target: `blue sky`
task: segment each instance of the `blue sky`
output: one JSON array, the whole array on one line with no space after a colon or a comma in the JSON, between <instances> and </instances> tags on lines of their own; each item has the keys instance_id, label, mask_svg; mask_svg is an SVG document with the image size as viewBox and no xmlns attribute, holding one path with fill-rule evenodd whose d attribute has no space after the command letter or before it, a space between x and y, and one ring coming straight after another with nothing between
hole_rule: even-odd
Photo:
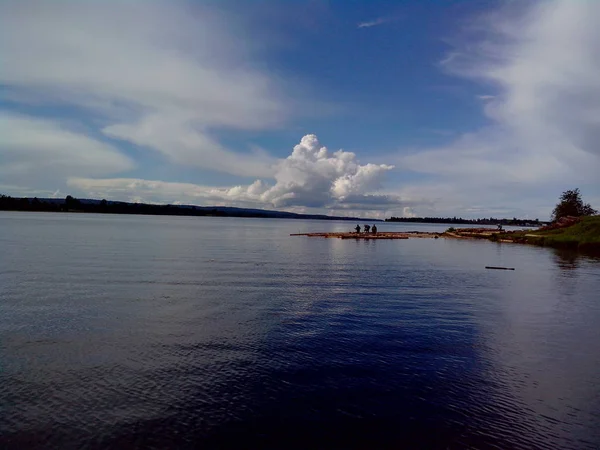
<instances>
[{"instance_id":1,"label":"blue sky","mask_svg":"<svg viewBox=\"0 0 600 450\"><path fill-rule=\"evenodd\" d=\"M472 1L415 2L298 0L294 1L68 1L6 0L0 6L0 192L15 195L95 197L135 201L244 206L295 211L385 217L392 215L449 215L547 218L560 192L580 186L585 199L600 207L600 82L600 3L562 0L512 2Z\"/></svg>"}]
</instances>

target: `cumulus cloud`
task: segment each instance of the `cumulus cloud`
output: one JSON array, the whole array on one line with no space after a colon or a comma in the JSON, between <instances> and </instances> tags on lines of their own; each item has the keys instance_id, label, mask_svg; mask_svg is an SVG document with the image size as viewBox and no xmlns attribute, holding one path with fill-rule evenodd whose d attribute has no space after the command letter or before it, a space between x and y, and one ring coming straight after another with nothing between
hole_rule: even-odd
<instances>
[{"instance_id":1,"label":"cumulus cloud","mask_svg":"<svg viewBox=\"0 0 600 450\"><path fill-rule=\"evenodd\" d=\"M442 67L449 73L493 86L498 92L480 97L484 101L484 112L491 123L484 128L461 136L449 145L420 151L398 158L397 163L406 169L434 176L440 189L450 188L454 199L470 197L470 205L510 202L508 197L518 204L520 199L547 199L549 190L558 195L562 189L572 186L587 187L592 196L598 194L600 161L600 3L556 0L526 4L511 2L504 8L476 19L466 31L467 36L442 60Z\"/></svg>"},{"instance_id":2,"label":"cumulus cloud","mask_svg":"<svg viewBox=\"0 0 600 450\"><path fill-rule=\"evenodd\" d=\"M7 0L0 3L0 52L2 59L0 78L7 99L21 104L52 105L75 108L92 118L102 132L108 136L156 150L173 162L241 175L264 176L270 173L272 160L264 154L238 154L215 142L212 131L228 129L245 130L277 126L290 112L273 79L250 66L251 43L237 40L218 15L202 6L192 2L153 0L142 2L95 2L65 1L49 3L41 0Z\"/></svg>"},{"instance_id":3,"label":"cumulus cloud","mask_svg":"<svg viewBox=\"0 0 600 450\"><path fill-rule=\"evenodd\" d=\"M217 188L186 183L179 183L133 179L108 179L70 178L69 185L91 196L98 197L118 198L126 200L141 199L145 201L166 202L182 201L197 204L223 204L248 207L269 207L292 210L299 208L322 208L339 211L385 211L411 205L412 203L395 195L377 193L385 175L393 166L382 164L360 164L354 153L341 150L333 152L322 146L315 135L305 135L286 159L281 160L275 165L274 184L270 184L260 179L249 185L226 188Z\"/></svg>"},{"instance_id":4,"label":"cumulus cloud","mask_svg":"<svg viewBox=\"0 0 600 450\"><path fill-rule=\"evenodd\" d=\"M351 195L362 195L378 188L385 172L390 170L394 167L385 164L377 165L373 164L361 165L357 162L355 153L339 150L332 153L325 147L321 145L315 135L307 135L302 138L300 143L294 147L292 154L277 165L275 176L275 185L261 194L263 199L277 207L293 205L306 206L327 206L334 202L343 203Z\"/></svg>"}]
</instances>

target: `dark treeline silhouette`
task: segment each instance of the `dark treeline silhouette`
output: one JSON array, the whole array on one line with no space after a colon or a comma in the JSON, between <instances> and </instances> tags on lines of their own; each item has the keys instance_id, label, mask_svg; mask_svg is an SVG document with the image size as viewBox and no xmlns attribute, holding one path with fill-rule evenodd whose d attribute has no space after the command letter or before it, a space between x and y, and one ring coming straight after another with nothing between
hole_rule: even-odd
<instances>
[{"instance_id":1,"label":"dark treeline silhouette","mask_svg":"<svg viewBox=\"0 0 600 450\"><path fill-rule=\"evenodd\" d=\"M515 218L511 219L486 218L474 219L466 219L454 217L450 218L450 217L443 218L437 217L391 217L385 221L388 222L397 222L420 223L432 223L455 224L495 225L520 226L539 226L543 224L537 219L519 219Z\"/></svg>"},{"instance_id":2,"label":"dark treeline silhouette","mask_svg":"<svg viewBox=\"0 0 600 450\"><path fill-rule=\"evenodd\" d=\"M122 202L88 199L77 199L69 195L64 199L15 198L0 194L0 210L13 211L77 212L84 213L119 214L164 215L191 216L243 217L264 218L322 219L327 220L366 220L373 221L373 219L365 219L346 217L337 217L322 215L313 215L276 211L218 206L211 206L207 207L187 205L166 205Z\"/></svg>"}]
</instances>

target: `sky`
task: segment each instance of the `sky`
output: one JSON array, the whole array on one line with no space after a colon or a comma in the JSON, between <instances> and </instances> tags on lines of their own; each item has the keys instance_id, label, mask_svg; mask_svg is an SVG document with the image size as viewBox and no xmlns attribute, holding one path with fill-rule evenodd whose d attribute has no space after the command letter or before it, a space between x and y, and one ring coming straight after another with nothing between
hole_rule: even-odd
<instances>
[{"instance_id":1,"label":"sky","mask_svg":"<svg viewBox=\"0 0 600 450\"><path fill-rule=\"evenodd\" d=\"M15 196L99 198L137 202L235 206L366 217L431 216L548 218L562 191L579 187L586 202L600 208L600 1L568 0L512 1L260 0L250 1L118 0L3 0L0 4L0 193Z\"/></svg>"}]
</instances>

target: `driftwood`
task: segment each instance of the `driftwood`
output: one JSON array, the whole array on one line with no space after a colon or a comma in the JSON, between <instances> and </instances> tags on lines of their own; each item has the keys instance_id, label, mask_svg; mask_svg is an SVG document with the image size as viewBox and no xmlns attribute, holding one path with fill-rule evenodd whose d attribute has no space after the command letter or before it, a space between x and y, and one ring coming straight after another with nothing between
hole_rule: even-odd
<instances>
[{"instance_id":1,"label":"driftwood","mask_svg":"<svg viewBox=\"0 0 600 450\"><path fill-rule=\"evenodd\" d=\"M377 240L405 239L409 239L409 237L426 238L431 238L438 237L440 233L414 232L385 232L369 233L361 232L363 233L349 232L328 232L324 233L300 233L290 234L290 236L297 236L318 237L327 238L350 239Z\"/></svg>"}]
</instances>

